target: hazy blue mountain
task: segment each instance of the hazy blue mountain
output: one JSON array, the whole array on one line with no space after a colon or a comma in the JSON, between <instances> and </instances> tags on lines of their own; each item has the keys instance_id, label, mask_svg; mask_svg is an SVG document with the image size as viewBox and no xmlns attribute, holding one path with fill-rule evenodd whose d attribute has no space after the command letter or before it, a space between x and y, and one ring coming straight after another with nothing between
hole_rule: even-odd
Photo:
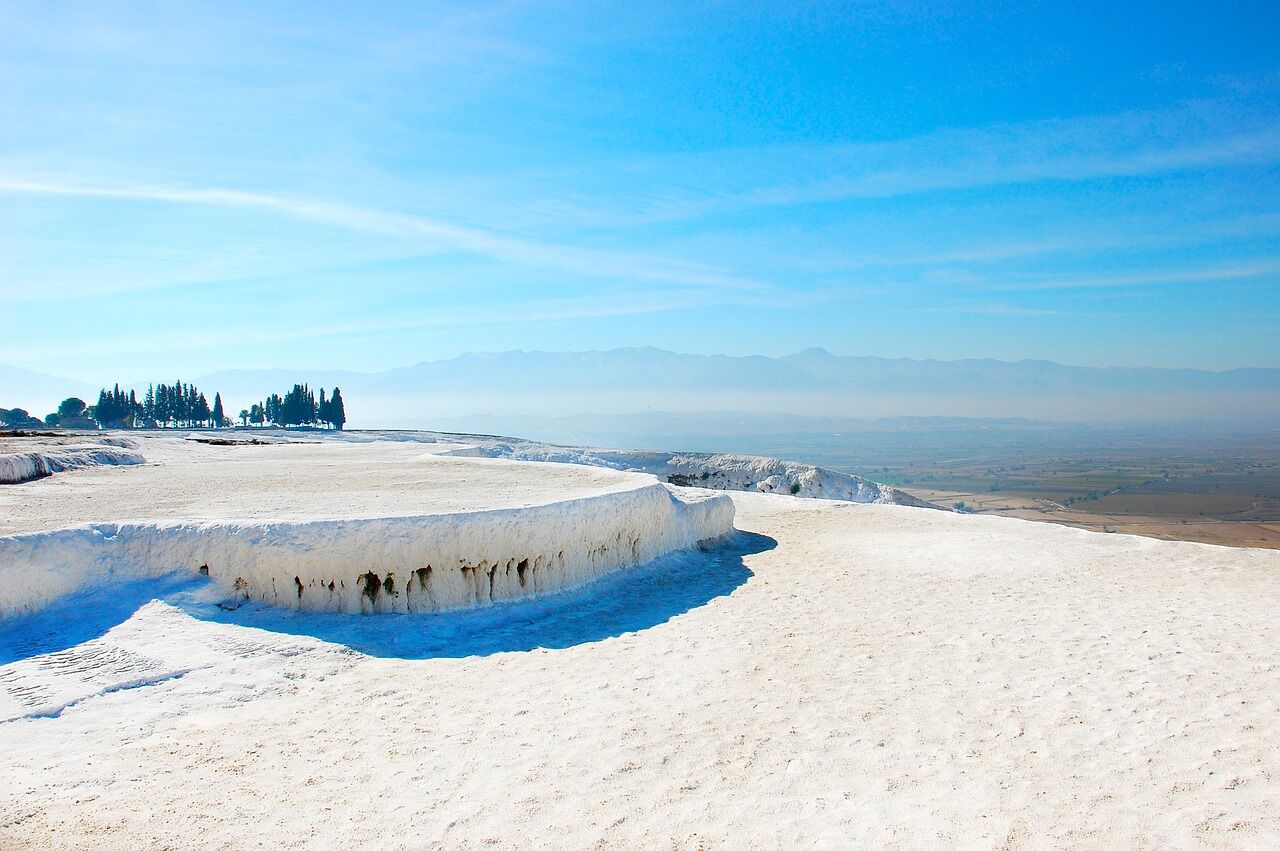
<instances>
[{"instance_id":1,"label":"hazy blue mountain","mask_svg":"<svg viewBox=\"0 0 1280 851\"><path fill-rule=\"evenodd\" d=\"M1074 367L1041 360L1010 362L987 359L947 361L835 356L818 348L780 358L689 355L652 348L625 348L606 351L477 353L374 373L311 369L234 370L193 377L206 393L220 392L231 415L272 391L283 392L295 382L344 389L351 427L440 427L489 423L490 430L530 435L538 423L563 436L591 418L590 434L637 432L643 419L645 432L715 435L850 429L849 420L906 417L1014 418L1076 422L1192 420L1261 424L1280 422L1280 369L1254 368L1218 372L1184 369ZM45 413L66 395L96 397L97 385L0 366L0 405ZM128 386L145 389L145 380Z\"/></svg>"},{"instance_id":2,"label":"hazy blue mountain","mask_svg":"<svg viewBox=\"0 0 1280 851\"><path fill-rule=\"evenodd\" d=\"M447 419L487 416L518 425L522 417L625 416L640 413L748 412L752 415L854 418L925 416L1020 418L1078 421L1189 419L1265 421L1280 414L1280 369L1240 369L1221 372L1181 369L1075 367L1037 360L1006 362L988 359L945 361L836 356L818 348L779 358L688 355L652 348L628 348L605 351L477 353L375 373L300 370L236 371L200 377L200 387L220 389L237 407L296 380L344 387L353 425L434 426Z\"/></svg>"},{"instance_id":3,"label":"hazy blue mountain","mask_svg":"<svg viewBox=\"0 0 1280 851\"><path fill-rule=\"evenodd\" d=\"M11 366L0 365L0 408L23 408L31 415L41 417L56 410L58 403L69 396L76 396L91 404L96 400L99 387L88 383Z\"/></svg>"}]
</instances>

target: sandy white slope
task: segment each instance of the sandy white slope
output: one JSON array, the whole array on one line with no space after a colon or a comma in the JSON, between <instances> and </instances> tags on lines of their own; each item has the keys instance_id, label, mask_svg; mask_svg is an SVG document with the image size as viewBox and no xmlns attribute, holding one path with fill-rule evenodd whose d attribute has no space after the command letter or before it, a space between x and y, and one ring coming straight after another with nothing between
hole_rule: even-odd
<instances>
[{"instance_id":1,"label":"sandy white slope","mask_svg":"<svg viewBox=\"0 0 1280 851\"><path fill-rule=\"evenodd\" d=\"M741 537L711 552L681 554L616 574L575 593L462 614L367 617L286 612L258 605L223 613L197 579L182 578L101 599L66 600L34 618L0 622L0 685L23 717L0 725L0 845L7 848L664 847L1264 848L1280 846L1280 552L1233 549L1091 533L1045 524L905 508L735 493Z\"/></svg>"},{"instance_id":2,"label":"sandy white slope","mask_svg":"<svg viewBox=\"0 0 1280 851\"><path fill-rule=\"evenodd\" d=\"M0 536L0 617L33 610L73 592L158 576L177 570L206 574L230 601L256 600L301 610L368 613L442 611L534 596L573 586L605 573L722 536L732 530L733 503L724 495L672 490L648 476L581 467L442 457L409 445L323 443L258 446L209 446L153 436L147 443L158 463L128 471L85 471L66 480L33 482L5 489L0 498L10 509L0 521Z\"/></svg>"}]
</instances>

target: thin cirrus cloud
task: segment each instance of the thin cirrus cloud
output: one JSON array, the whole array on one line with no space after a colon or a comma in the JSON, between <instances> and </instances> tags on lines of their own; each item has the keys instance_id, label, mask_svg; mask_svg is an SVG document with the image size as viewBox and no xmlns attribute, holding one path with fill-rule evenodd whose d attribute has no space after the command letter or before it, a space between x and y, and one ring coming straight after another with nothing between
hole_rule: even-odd
<instances>
[{"instance_id":1,"label":"thin cirrus cloud","mask_svg":"<svg viewBox=\"0 0 1280 851\"><path fill-rule=\"evenodd\" d=\"M1183 248L1205 245L1220 245L1225 241L1267 239L1280 235L1280 216L1229 217L1220 220L1187 222L1180 217L1159 216L1142 218L1128 217L1081 222L1075 220L1052 222L1052 236L1038 239L961 243L950 249L935 247L926 242L890 253L884 251L825 253L815 249L803 262L806 268L831 271L883 267L919 267L961 264L991 265L1006 261L1057 255L1097 256L1107 252L1131 249Z\"/></svg>"},{"instance_id":2,"label":"thin cirrus cloud","mask_svg":"<svg viewBox=\"0 0 1280 851\"><path fill-rule=\"evenodd\" d=\"M552 205L543 199L530 206L531 215L570 217L587 226L616 227L694 220L754 211L1043 182L1072 182L1153 175L1280 162L1280 120L1265 109L1228 102L1192 102L1169 110L1099 115L972 128L953 128L886 142L816 146L797 144L674 155L634 162L610 163L610 171L627 174L636 186L620 205L595 207L587 192Z\"/></svg>"},{"instance_id":3,"label":"thin cirrus cloud","mask_svg":"<svg viewBox=\"0 0 1280 851\"><path fill-rule=\"evenodd\" d=\"M252 340L257 345L288 343L329 338L356 339L432 329L572 321L638 315L708 306L718 303L715 295L682 290L644 293L622 298L589 296L574 298L554 298L486 305L483 319L478 321L474 308L460 308L411 318L387 315L358 318L338 324L283 328L277 324L248 324L236 327L222 327L218 336L201 343L204 326L182 327L141 336L131 333L100 337L91 342L65 343L47 347L23 346L22 357L84 357L146 353L160 347L194 351L224 347L226 339ZM0 346L0 358L15 355Z\"/></svg>"},{"instance_id":4,"label":"thin cirrus cloud","mask_svg":"<svg viewBox=\"0 0 1280 851\"><path fill-rule=\"evenodd\" d=\"M1121 288L1160 285L1260 279L1267 280L1280 274L1280 257L1260 257L1245 259L1235 262L1188 268L1153 268L1117 273L1029 278L1021 277L1009 282L993 282L975 278L967 283L989 290L1044 290L1090 288Z\"/></svg>"},{"instance_id":5,"label":"thin cirrus cloud","mask_svg":"<svg viewBox=\"0 0 1280 851\"><path fill-rule=\"evenodd\" d=\"M1022 316L1026 317L1041 316L1055 316L1066 315L1064 311L1048 309L1031 308L1004 304L977 304L973 305L945 306L922 308L920 312L935 313L973 315L1006 316Z\"/></svg>"},{"instance_id":6,"label":"thin cirrus cloud","mask_svg":"<svg viewBox=\"0 0 1280 851\"><path fill-rule=\"evenodd\" d=\"M633 252L602 250L505 236L495 232L434 219L319 200L221 188L189 188L148 185L118 185L67 180L0 178L0 193L67 196L236 208L249 208L356 231L417 240L463 252L486 256L503 262L597 277L620 277L716 290L763 293L777 289L773 285L691 262Z\"/></svg>"}]
</instances>

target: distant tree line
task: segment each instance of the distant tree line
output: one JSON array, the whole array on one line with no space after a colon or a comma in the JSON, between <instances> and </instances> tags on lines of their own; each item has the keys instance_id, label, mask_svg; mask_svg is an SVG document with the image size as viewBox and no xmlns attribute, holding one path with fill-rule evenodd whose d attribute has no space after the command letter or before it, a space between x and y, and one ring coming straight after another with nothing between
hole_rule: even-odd
<instances>
[{"instance_id":1,"label":"distant tree line","mask_svg":"<svg viewBox=\"0 0 1280 851\"><path fill-rule=\"evenodd\" d=\"M183 428L224 427L232 425L224 412L220 394L216 393L211 407L205 394L192 384L179 381L171 385L162 384L150 386L140 401L133 390L123 391L118 385L101 391L96 404L86 410L87 416L103 427L127 428Z\"/></svg>"},{"instance_id":2,"label":"distant tree line","mask_svg":"<svg viewBox=\"0 0 1280 851\"><path fill-rule=\"evenodd\" d=\"M11 409L7 408L0 408L0 426L13 429L21 429L38 428L46 424L42 421L30 415L27 410L16 407Z\"/></svg>"},{"instance_id":3,"label":"distant tree line","mask_svg":"<svg viewBox=\"0 0 1280 851\"><path fill-rule=\"evenodd\" d=\"M60 404L58 410L45 416L43 420L30 415L25 409L15 407L11 409L0 408L0 427L16 429L25 429L47 427L69 426L91 428L97 424L86 416L86 403L77 397L69 397Z\"/></svg>"},{"instance_id":4,"label":"distant tree line","mask_svg":"<svg viewBox=\"0 0 1280 851\"><path fill-rule=\"evenodd\" d=\"M242 423L257 425L274 425L283 427L301 425L319 425L341 430L346 422L344 402L339 388L335 387L330 397L326 398L324 388L320 389L318 399L307 384L296 384L282 397L274 392L262 402L253 404L251 408L240 412Z\"/></svg>"},{"instance_id":5,"label":"distant tree line","mask_svg":"<svg viewBox=\"0 0 1280 851\"><path fill-rule=\"evenodd\" d=\"M19 408L0 408L0 427L17 429L46 427L143 429L148 428L219 428L234 425L225 413L220 393L215 393L213 404L209 404L206 395L193 384L177 380L173 385L150 385L141 400L133 389L125 391L118 384L100 391L96 404L89 406L81 398L69 397L42 420ZM323 387L317 397L307 384L297 384L282 397L275 393L239 413L242 425L273 426L321 426L342 430L346 421L345 408L340 389L336 387L328 398Z\"/></svg>"}]
</instances>

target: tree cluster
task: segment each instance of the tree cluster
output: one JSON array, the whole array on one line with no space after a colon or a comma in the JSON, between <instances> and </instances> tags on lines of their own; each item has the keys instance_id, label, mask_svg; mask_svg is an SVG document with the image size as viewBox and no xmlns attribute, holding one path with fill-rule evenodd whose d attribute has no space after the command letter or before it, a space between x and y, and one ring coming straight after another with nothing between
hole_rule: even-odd
<instances>
[{"instance_id":1,"label":"tree cluster","mask_svg":"<svg viewBox=\"0 0 1280 851\"><path fill-rule=\"evenodd\" d=\"M96 404L88 406L79 398L69 397L42 421L20 408L0 408L0 428L37 428L41 426L83 428L92 428L94 424L107 428L181 428L227 427L233 424L225 413L220 393L215 393L213 405L209 405L206 395L192 384L179 381L171 385L151 385L140 400L134 390L123 390L118 384L100 391ZM339 388L335 387L329 397L321 387L318 397L307 384L296 384L283 396L276 393L238 413L243 425L318 426L342 430L346 421L344 402Z\"/></svg>"},{"instance_id":2,"label":"tree cluster","mask_svg":"<svg viewBox=\"0 0 1280 851\"><path fill-rule=\"evenodd\" d=\"M68 426L93 427L86 416L86 403L77 397L69 397L60 403L58 410L45 416L43 421L29 414L25 409L17 408L8 409L0 408L0 426L11 429Z\"/></svg>"},{"instance_id":3,"label":"tree cluster","mask_svg":"<svg viewBox=\"0 0 1280 851\"><path fill-rule=\"evenodd\" d=\"M134 390L122 391L118 384L111 389L102 389L96 404L87 410L89 414L100 426L124 428L205 427L225 427L231 424L224 414L220 394L215 394L214 404L211 408L206 397L195 385L179 381L172 385L161 384L149 386L142 400L138 400Z\"/></svg>"},{"instance_id":4,"label":"tree cluster","mask_svg":"<svg viewBox=\"0 0 1280 851\"><path fill-rule=\"evenodd\" d=\"M131 389L127 394L116 384L113 389L101 389L97 402L90 410L91 417L103 427L133 428L137 419L143 415L135 394Z\"/></svg>"},{"instance_id":5,"label":"tree cluster","mask_svg":"<svg viewBox=\"0 0 1280 851\"><path fill-rule=\"evenodd\" d=\"M340 388L335 387L331 397L326 398L324 389L320 388L318 400L308 384L296 384L283 397L276 393L271 394L262 402L253 404L250 409L239 412L243 422L259 425L293 426L302 425L321 425L341 430L346 422L345 410Z\"/></svg>"},{"instance_id":6,"label":"tree cluster","mask_svg":"<svg viewBox=\"0 0 1280 851\"><path fill-rule=\"evenodd\" d=\"M15 407L11 409L5 408L0 408L0 426L13 429L21 429L38 428L45 425L39 418L33 417L24 409Z\"/></svg>"}]
</instances>

